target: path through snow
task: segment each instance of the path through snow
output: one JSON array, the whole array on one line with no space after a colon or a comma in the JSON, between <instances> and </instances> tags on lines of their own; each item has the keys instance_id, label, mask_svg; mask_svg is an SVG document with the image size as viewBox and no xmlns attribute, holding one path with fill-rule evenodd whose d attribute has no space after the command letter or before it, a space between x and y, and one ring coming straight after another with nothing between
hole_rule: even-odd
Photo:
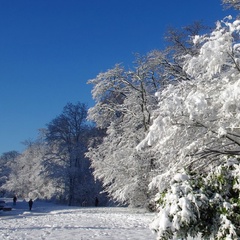
<instances>
[{"instance_id":1,"label":"path through snow","mask_svg":"<svg viewBox=\"0 0 240 240\"><path fill-rule=\"evenodd\" d=\"M24 201L18 201L11 212L0 212L0 217L1 221L0 228L0 239L5 240L80 240L155 240L156 236L149 230L148 226L153 218L153 214L137 209L114 207L85 208L71 207L38 201L34 202L33 208L32 212L28 211L28 204ZM8 205L12 205L11 201Z\"/></svg>"}]
</instances>

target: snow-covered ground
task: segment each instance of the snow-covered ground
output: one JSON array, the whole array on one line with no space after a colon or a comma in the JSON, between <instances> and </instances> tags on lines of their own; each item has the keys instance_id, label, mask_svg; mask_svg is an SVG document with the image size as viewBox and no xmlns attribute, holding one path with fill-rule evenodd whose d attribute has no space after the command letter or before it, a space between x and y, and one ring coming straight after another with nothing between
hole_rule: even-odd
<instances>
[{"instance_id":1,"label":"snow-covered ground","mask_svg":"<svg viewBox=\"0 0 240 240\"><path fill-rule=\"evenodd\" d=\"M0 239L5 240L39 240L95 240L155 240L156 236L149 230L148 225L152 221L154 214L143 210L127 208L113 207L101 207L95 208L71 207L38 201L34 202L32 212L28 211L28 203L24 201L18 201L16 206L12 206L12 199L4 199L8 201L8 205L13 207L12 211L6 212L0 211Z\"/></svg>"}]
</instances>

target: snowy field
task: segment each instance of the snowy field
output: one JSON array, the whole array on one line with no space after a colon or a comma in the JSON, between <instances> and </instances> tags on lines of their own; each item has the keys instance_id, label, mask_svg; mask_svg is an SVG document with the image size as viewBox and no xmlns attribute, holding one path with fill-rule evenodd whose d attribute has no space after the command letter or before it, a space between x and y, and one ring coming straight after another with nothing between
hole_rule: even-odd
<instances>
[{"instance_id":1,"label":"snowy field","mask_svg":"<svg viewBox=\"0 0 240 240\"><path fill-rule=\"evenodd\" d=\"M54 240L126 240L155 240L156 236L149 230L148 225L152 221L154 214L146 212L143 210L136 209L115 207L101 208L93 208L71 207L38 201L34 202L32 212L28 211L28 204L24 201L18 201L11 211L7 212L0 211L0 217L1 221L0 228L0 239L3 240ZM3 199L7 201L9 206L12 206L12 199Z\"/></svg>"}]
</instances>

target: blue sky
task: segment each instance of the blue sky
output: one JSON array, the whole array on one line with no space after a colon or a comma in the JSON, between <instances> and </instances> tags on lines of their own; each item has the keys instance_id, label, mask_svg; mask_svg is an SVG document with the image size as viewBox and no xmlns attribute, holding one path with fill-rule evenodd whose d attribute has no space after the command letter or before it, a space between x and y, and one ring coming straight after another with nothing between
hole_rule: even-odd
<instances>
[{"instance_id":1,"label":"blue sky","mask_svg":"<svg viewBox=\"0 0 240 240\"><path fill-rule=\"evenodd\" d=\"M42 128L60 113L65 105L69 102L75 103L79 101L91 107L94 103L91 97L91 86L86 84L87 80L93 78L99 73L113 67L117 63L123 63L124 66L129 67L134 59L133 53L145 54L151 50L163 48L163 39L166 29L170 26L178 28L188 25L197 20L201 20L212 27L216 21L229 14L229 11L223 10L220 0L173 0L169 1L153 0L12 0L0 0L0 132L0 154L13 150L22 151L24 147L21 142L35 139L39 128Z\"/></svg>"}]
</instances>

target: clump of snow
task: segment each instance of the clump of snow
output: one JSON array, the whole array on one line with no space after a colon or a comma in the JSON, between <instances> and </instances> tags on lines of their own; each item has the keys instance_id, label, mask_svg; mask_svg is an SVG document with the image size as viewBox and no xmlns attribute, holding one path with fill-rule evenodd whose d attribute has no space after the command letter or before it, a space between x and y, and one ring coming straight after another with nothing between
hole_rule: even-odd
<instances>
[{"instance_id":1,"label":"clump of snow","mask_svg":"<svg viewBox=\"0 0 240 240\"><path fill-rule=\"evenodd\" d=\"M221 137L226 135L227 133L226 129L225 129L222 127L221 126L218 130L218 136Z\"/></svg>"},{"instance_id":2,"label":"clump of snow","mask_svg":"<svg viewBox=\"0 0 240 240\"><path fill-rule=\"evenodd\" d=\"M180 173L176 173L178 174L175 174L173 180L174 178L174 181L178 182L182 182L188 180L189 180L189 176L185 174Z\"/></svg>"},{"instance_id":3,"label":"clump of snow","mask_svg":"<svg viewBox=\"0 0 240 240\"><path fill-rule=\"evenodd\" d=\"M218 235L217 234L218 239L223 239L224 236L224 239L229 240L236 239L236 235L237 235L235 230L236 230L235 226L232 223L225 215L221 215L220 218L221 222L221 226L219 230Z\"/></svg>"}]
</instances>

